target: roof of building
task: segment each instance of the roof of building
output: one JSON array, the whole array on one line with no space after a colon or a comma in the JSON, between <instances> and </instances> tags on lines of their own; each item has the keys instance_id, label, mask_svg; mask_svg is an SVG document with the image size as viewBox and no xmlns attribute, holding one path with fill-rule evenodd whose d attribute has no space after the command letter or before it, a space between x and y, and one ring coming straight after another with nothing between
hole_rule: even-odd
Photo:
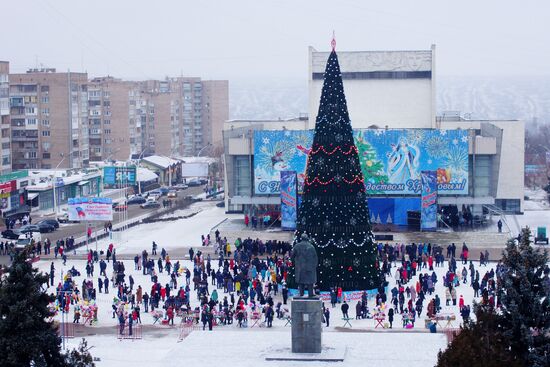
<instances>
[{"instance_id":1,"label":"roof of building","mask_svg":"<svg viewBox=\"0 0 550 367\"><path fill-rule=\"evenodd\" d=\"M152 171L146 168L142 167L138 167L137 170L137 181L144 182L150 181L158 179L158 175Z\"/></svg>"},{"instance_id":2,"label":"roof of building","mask_svg":"<svg viewBox=\"0 0 550 367\"><path fill-rule=\"evenodd\" d=\"M163 169L165 169L174 164L178 164L180 161L168 157L156 155L152 155L154 156L150 156L142 158L142 161L144 161Z\"/></svg>"},{"instance_id":3,"label":"roof of building","mask_svg":"<svg viewBox=\"0 0 550 367\"><path fill-rule=\"evenodd\" d=\"M73 170L69 169L67 170L63 169L61 170L29 170L28 177L30 182L26 189L29 191L40 191L50 189L52 188L52 178L58 180L62 180L62 183L57 184L58 187L82 181L88 180L88 179L101 176L101 171L94 169Z\"/></svg>"}]
</instances>

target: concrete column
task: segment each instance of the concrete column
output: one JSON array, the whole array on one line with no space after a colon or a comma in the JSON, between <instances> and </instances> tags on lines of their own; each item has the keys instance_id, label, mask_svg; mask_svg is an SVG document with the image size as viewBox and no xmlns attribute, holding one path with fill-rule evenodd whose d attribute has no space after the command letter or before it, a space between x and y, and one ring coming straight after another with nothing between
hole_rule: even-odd
<instances>
[{"instance_id":1,"label":"concrete column","mask_svg":"<svg viewBox=\"0 0 550 367\"><path fill-rule=\"evenodd\" d=\"M292 353L320 353L322 346L321 334L322 330L322 302L316 298L298 298L291 301L292 336Z\"/></svg>"}]
</instances>

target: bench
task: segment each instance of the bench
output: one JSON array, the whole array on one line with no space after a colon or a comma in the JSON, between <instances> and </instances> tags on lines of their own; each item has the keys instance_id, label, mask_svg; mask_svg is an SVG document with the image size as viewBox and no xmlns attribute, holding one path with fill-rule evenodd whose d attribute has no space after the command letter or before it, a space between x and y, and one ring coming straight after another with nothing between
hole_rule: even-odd
<instances>
[{"instance_id":1,"label":"bench","mask_svg":"<svg viewBox=\"0 0 550 367\"><path fill-rule=\"evenodd\" d=\"M345 321L345 322L343 326L344 327L346 327L346 325L349 325L350 329L352 326L350 322L351 318L347 317L349 318L344 317L341 319Z\"/></svg>"}]
</instances>

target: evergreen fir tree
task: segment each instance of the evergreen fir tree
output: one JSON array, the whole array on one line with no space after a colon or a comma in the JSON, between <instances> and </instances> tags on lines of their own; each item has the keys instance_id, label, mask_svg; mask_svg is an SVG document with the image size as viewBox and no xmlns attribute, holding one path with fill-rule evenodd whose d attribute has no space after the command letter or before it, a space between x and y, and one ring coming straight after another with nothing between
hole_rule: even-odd
<instances>
[{"instance_id":1,"label":"evergreen fir tree","mask_svg":"<svg viewBox=\"0 0 550 367\"><path fill-rule=\"evenodd\" d=\"M94 367L93 358L89 352L89 349L87 345L87 341L83 338L79 345L78 349L74 349L68 353L67 352L66 358L66 362L69 366L74 367Z\"/></svg>"},{"instance_id":2,"label":"evergreen fir tree","mask_svg":"<svg viewBox=\"0 0 550 367\"><path fill-rule=\"evenodd\" d=\"M458 366L534 366L541 367L550 365L550 290L548 260L547 252L532 248L530 240L530 229L522 229L521 239L518 244L513 240L509 241L503 256L502 263L497 269L497 294L498 308L495 312L489 302L476 307L476 322L468 323L445 351L439 354L437 367Z\"/></svg>"},{"instance_id":3,"label":"evergreen fir tree","mask_svg":"<svg viewBox=\"0 0 550 367\"><path fill-rule=\"evenodd\" d=\"M47 282L47 275L38 272L27 259L27 255L24 251L15 255L12 265L8 269L8 274L0 280L0 365L10 367L33 366L65 366L65 357L60 352L60 345L61 339L57 336L56 331L52 323L45 320L52 315L47 307L51 299L40 287Z\"/></svg>"},{"instance_id":4,"label":"evergreen fir tree","mask_svg":"<svg viewBox=\"0 0 550 367\"><path fill-rule=\"evenodd\" d=\"M377 288L380 284L380 274L376 261L376 255L367 204L363 175L361 171L357 148L354 142L337 55L333 48L327 62L319 109L316 122L312 147L309 154L302 199L297 222L296 240L303 232L307 234L316 248L319 259L318 272L318 288L326 291L331 287L338 286L345 290L363 290Z\"/></svg>"},{"instance_id":5,"label":"evergreen fir tree","mask_svg":"<svg viewBox=\"0 0 550 367\"><path fill-rule=\"evenodd\" d=\"M514 354L527 361L530 366L550 366L550 294L548 288L548 253L539 249L534 249L531 245L529 228L524 228L518 245L513 241L509 241L502 260L503 270L498 279L498 284L500 285L502 322L502 327L505 335L509 341L511 350Z\"/></svg>"},{"instance_id":6,"label":"evergreen fir tree","mask_svg":"<svg viewBox=\"0 0 550 367\"><path fill-rule=\"evenodd\" d=\"M501 316L495 313L493 308L484 307L477 305L474 308L476 316L476 322L470 321L465 323L461 328L458 334L444 352L440 351L438 355L438 361L436 367L498 367L502 366L511 367L527 367L527 363L513 354L508 346L508 342L499 327Z\"/></svg>"}]
</instances>

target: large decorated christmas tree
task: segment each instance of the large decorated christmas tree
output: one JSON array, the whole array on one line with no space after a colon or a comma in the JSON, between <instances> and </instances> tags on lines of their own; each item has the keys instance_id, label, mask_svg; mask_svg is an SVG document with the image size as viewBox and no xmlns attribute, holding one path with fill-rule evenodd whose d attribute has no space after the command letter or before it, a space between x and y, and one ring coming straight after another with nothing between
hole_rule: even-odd
<instances>
[{"instance_id":1,"label":"large decorated christmas tree","mask_svg":"<svg viewBox=\"0 0 550 367\"><path fill-rule=\"evenodd\" d=\"M327 62L319 109L314 134L312 148L309 154L302 200L298 217L296 239L303 233L307 234L316 248L319 260L318 273L318 287L322 290L328 290L332 287L340 287L344 290L364 290L376 288L380 285L380 275L376 261L376 251L373 243L374 237L372 233L363 175L361 171L357 148L354 142L337 55L333 45L333 49Z\"/></svg>"}]
</instances>

